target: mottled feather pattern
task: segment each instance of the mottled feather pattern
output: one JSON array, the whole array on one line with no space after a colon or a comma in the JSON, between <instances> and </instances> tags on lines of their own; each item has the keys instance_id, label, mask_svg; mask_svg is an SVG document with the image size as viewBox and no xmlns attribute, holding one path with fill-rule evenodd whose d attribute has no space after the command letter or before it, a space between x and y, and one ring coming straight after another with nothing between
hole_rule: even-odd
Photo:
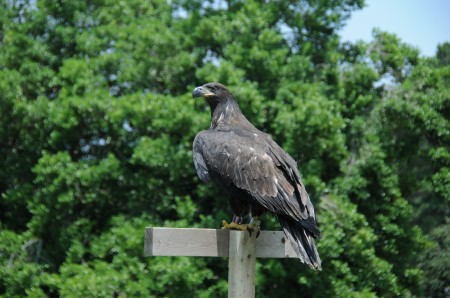
<instances>
[{"instance_id":1,"label":"mottled feather pattern","mask_svg":"<svg viewBox=\"0 0 450 298\"><path fill-rule=\"evenodd\" d=\"M203 163L216 172L215 175L229 177L238 188L248 191L253 194L258 194L255 197L264 207L277 214L285 213L295 220L303 220L313 216L314 212L312 206L308 206L309 198L303 186L299 183L293 184L289 179L294 174L295 180L300 181L300 177L296 176L294 171L289 167L288 162L295 163L292 159L286 161L280 157L272 158L267 152L274 156L273 151L267 144L267 140L263 143L268 147L264 150L261 145L255 142L244 141L242 136L237 135L229 131L204 131L199 133L194 143L194 151L196 147L195 142L201 142L203 145ZM245 146L250 146L255 150L245 150ZM203 142L202 138L207 138L209 142Z\"/></svg>"}]
</instances>

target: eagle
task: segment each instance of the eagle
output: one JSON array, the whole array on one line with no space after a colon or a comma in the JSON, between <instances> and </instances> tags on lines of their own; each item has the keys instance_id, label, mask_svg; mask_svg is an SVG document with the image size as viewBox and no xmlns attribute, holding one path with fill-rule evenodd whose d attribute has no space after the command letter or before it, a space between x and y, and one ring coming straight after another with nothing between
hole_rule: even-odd
<instances>
[{"instance_id":1,"label":"eagle","mask_svg":"<svg viewBox=\"0 0 450 298\"><path fill-rule=\"evenodd\" d=\"M314 208L299 174L296 163L292 157L285 151L267 134L254 127L242 113L235 98L225 85L213 82L195 88L192 94L193 98L203 97L210 107L211 115L210 129L199 132L196 136L193 143L193 158L196 171L200 179L206 183L213 182L223 188L228 195L230 208L234 214L231 223L222 222L222 228L239 230L260 233L261 216L267 211L276 216L286 237L291 244L301 262L314 269L321 269L321 261L313 239L318 238L320 234L315 218ZM247 216L251 219L247 225L242 223Z\"/></svg>"}]
</instances>

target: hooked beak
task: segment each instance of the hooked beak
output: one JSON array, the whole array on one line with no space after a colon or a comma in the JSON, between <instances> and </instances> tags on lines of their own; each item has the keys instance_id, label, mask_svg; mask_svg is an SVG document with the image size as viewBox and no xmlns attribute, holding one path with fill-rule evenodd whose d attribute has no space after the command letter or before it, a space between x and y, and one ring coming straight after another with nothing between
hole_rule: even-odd
<instances>
[{"instance_id":1,"label":"hooked beak","mask_svg":"<svg viewBox=\"0 0 450 298\"><path fill-rule=\"evenodd\" d=\"M205 87L201 86L198 87L196 87L193 92L192 95L193 98L198 97L205 97L210 96L215 94L211 92Z\"/></svg>"}]
</instances>

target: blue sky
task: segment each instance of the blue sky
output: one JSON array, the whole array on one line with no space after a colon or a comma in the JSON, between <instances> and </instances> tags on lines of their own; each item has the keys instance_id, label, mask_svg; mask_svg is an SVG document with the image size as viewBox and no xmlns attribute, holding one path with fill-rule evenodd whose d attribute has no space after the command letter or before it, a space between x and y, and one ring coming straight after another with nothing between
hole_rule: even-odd
<instances>
[{"instance_id":1,"label":"blue sky","mask_svg":"<svg viewBox=\"0 0 450 298\"><path fill-rule=\"evenodd\" d=\"M431 56L435 55L437 45L446 41L450 42L450 0L367 0L367 6L360 11L353 12L352 17L347 21L347 25L341 30L340 34L343 41L351 41L362 40L369 41L372 39L371 34L373 28L379 28L384 31L394 33L405 42L419 48L422 54L426 56Z\"/></svg>"}]
</instances>

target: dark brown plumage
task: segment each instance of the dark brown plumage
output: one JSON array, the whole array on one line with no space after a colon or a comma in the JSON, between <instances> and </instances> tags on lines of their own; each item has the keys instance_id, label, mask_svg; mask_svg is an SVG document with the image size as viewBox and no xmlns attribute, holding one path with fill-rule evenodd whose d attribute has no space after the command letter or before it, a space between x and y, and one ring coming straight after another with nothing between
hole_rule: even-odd
<instances>
[{"instance_id":1,"label":"dark brown plumage","mask_svg":"<svg viewBox=\"0 0 450 298\"><path fill-rule=\"evenodd\" d=\"M210 128L197 134L193 144L194 164L200 179L206 183L212 181L222 186L230 196L230 206L234 213L234 218L241 218L249 214L253 217L259 216L266 210L277 216L286 236L294 248L300 260L315 269L320 269L321 263L313 238L317 238L320 234L316 224L314 210L309 197L301 180L296 163L288 154L265 133L258 130L242 114L234 97L223 84L216 83L210 83L194 89L193 97L204 97L211 109L211 124Z\"/></svg>"}]
</instances>

